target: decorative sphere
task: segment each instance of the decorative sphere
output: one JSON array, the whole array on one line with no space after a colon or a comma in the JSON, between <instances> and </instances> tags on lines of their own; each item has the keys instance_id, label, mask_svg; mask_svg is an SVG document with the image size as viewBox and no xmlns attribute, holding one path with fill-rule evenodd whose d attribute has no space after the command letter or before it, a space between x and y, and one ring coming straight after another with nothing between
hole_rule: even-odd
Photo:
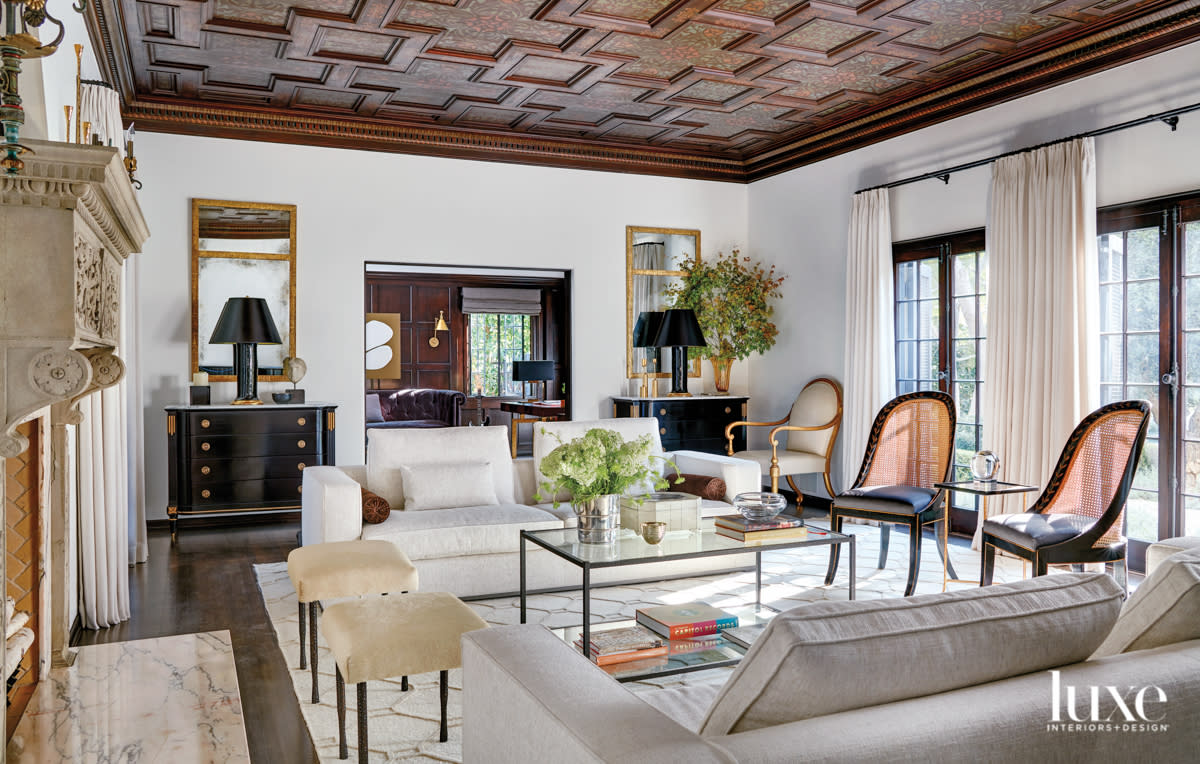
<instances>
[{"instance_id":1,"label":"decorative sphere","mask_svg":"<svg viewBox=\"0 0 1200 764\"><path fill-rule=\"evenodd\" d=\"M970 463L970 468L972 475L977 481L986 482L990 482L995 480L1000 462L999 458L992 451L986 450L981 450L975 454Z\"/></svg>"},{"instance_id":2,"label":"decorative sphere","mask_svg":"<svg viewBox=\"0 0 1200 764\"><path fill-rule=\"evenodd\" d=\"M787 504L785 497L779 494L767 492L748 492L735 495L734 503L738 510L747 520L756 521L762 521L772 519L783 511Z\"/></svg>"}]
</instances>

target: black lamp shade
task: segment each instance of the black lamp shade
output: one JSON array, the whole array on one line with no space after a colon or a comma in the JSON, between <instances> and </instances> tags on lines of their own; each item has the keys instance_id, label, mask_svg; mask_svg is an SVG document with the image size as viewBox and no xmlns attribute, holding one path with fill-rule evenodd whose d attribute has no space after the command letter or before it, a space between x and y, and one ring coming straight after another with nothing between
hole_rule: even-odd
<instances>
[{"instance_id":1,"label":"black lamp shade","mask_svg":"<svg viewBox=\"0 0 1200 764\"><path fill-rule=\"evenodd\" d=\"M248 297L234 298L228 299L216 324L209 343L216 344L253 343L262 344L281 344L281 339L265 299Z\"/></svg>"},{"instance_id":2,"label":"black lamp shade","mask_svg":"<svg viewBox=\"0 0 1200 764\"><path fill-rule=\"evenodd\" d=\"M665 312L661 326L652 345L658 347L702 347L707 345L694 311L690 309L670 309Z\"/></svg>"},{"instance_id":3,"label":"black lamp shade","mask_svg":"<svg viewBox=\"0 0 1200 764\"><path fill-rule=\"evenodd\" d=\"M549 360L517 360L512 363L512 381L523 382L547 381L554 379L554 362Z\"/></svg>"},{"instance_id":4,"label":"black lamp shade","mask_svg":"<svg viewBox=\"0 0 1200 764\"><path fill-rule=\"evenodd\" d=\"M641 348L650 347L657 347L655 340L661 327L664 315L664 311L642 311L635 324L632 335L633 346Z\"/></svg>"}]
</instances>

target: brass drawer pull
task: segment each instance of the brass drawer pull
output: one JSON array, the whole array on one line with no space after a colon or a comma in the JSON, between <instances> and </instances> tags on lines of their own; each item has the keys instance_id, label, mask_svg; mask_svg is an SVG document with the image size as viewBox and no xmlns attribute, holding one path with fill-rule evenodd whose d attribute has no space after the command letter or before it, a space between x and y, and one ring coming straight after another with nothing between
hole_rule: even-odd
<instances>
[{"instance_id":1,"label":"brass drawer pull","mask_svg":"<svg viewBox=\"0 0 1200 764\"><path fill-rule=\"evenodd\" d=\"M201 496L206 499L211 497L211 491L207 489L203 489L201 493Z\"/></svg>"},{"instance_id":2,"label":"brass drawer pull","mask_svg":"<svg viewBox=\"0 0 1200 764\"><path fill-rule=\"evenodd\" d=\"M731 408L729 407L725 407L724 412L724 413L729 414L731 413Z\"/></svg>"},{"instance_id":3,"label":"brass drawer pull","mask_svg":"<svg viewBox=\"0 0 1200 764\"><path fill-rule=\"evenodd\" d=\"M209 475L211 472L211 468L206 465L201 468L201 474L205 475Z\"/></svg>"},{"instance_id":4,"label":"brass drawer pull","mask_svg":"<svg viewBox=\"0 0 1200 764\"><path fill-rule=\"evenodd\" d=\"M306 418L304 417L298 417L297 422L298 426L305 426L307 422Z\"/></svg>"},{"instance_id":5,"label":"brass drawer pull","mask_svg":"<svg viewBox=\"0 0 1200 764\"><path fill-rule=\"evenodd\" d=\"M300 486L298 486L297 489L298 493L302 493L302 485Z\"/></svg>"},{"instance_id":6,"label":"brass drawer pull","mask_svg":"<svg viewBox=\"0 0 1200 764\"><path fill-rule=\"evenodd\" d=\"M300 441L299 439L298 444L297 444L299 448L303 448L306 447L306 441L302 439Z\"/></svg>"},{"instance_id":7,"label":"brass drawer pull","mask_svg":"<svg viewBox=\"0 0 1200 764\"><path fill-rule=\"evenodd\" d=\"M305 463L301 462L299 463L298 463L297 467L299 471L303 471L305 469L306 465Z\"/></svg>"},{"instance_id":8,"label":"brass drawer pull","mask_svg":"<svg viewBox=\"0 0 1200 764\"><path fill-rule=\"evenodd\" d=\"M659 413L664 416L668 413L664 406L663 408L660 408L660 412Z\"/></svg>"},{"instance_id":9,"label":"brass drawer pull","mask_svg":"<svg viewBox=\"0 0 1200 764\"><path fill-rule=\"evenodd\" d=\"M201 450L206 452L210 450L211 449L211 445L207 442L203 442L201 445Z\"/></svg>"},{"instance_id":10,"label":"brass drawer pull","mask_svg":"<svg viewBox=\"0 0 1200 764\"><path fill-rule=\"evenodd\" d=\"M200 423L202 428L209 428L211 424L210 420L206 419L202 419Z\"/></svg>"},{"instance_id":11,"label":"brass drawer pull","mask_svg":"<svg viewBox=\"0 0 1200 764\"><path fill-rule=\"evenodd\" d=\"M660 435L665 435L667 431L666 428L660 428Z\"/></svg>"}]
</instances>

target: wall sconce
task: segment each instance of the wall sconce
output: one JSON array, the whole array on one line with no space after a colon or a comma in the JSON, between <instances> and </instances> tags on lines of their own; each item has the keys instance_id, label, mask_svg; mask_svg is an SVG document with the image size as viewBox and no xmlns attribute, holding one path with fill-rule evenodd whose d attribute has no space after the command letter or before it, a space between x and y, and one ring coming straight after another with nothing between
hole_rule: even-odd
<instances>
[{"instance_id":1,"label":"wall sconce","mask_svg":"<svg viewBox=\"0 0 1200 764\"><path fill-rule=\"evenodd\" d=\"M5 76L0 77L0 121L3 125L4 136L0 148L3 152L0 167L9 175L18 174L25 165L18 156L30 150L19 143L19 132L24 120L18 86L21 60L37 58L54 54L65 33L65 26L48 12L45 0L20 0L15 2L4 2L0 10L0 27L7 33L0 37L0 58ZM40 28L47 20L58 26L58 33L52 42L42 45L29 28ZM85 4L71 6L82 14Z\"/></svg>"},{"instance_id":2,"label":"wall sconce","mask_svg":"<svg viewBox=\"0 0 1200 764\"><path fill-rule=\"evenodd\" d=\"M440 345L440 341L436 333L440 331L448 332L449 328L444 318L444 311L439 309L439 316L434 328L434 335L429 338L428 343L431 348L435 348Z\"/></svg>"}]
</instances>

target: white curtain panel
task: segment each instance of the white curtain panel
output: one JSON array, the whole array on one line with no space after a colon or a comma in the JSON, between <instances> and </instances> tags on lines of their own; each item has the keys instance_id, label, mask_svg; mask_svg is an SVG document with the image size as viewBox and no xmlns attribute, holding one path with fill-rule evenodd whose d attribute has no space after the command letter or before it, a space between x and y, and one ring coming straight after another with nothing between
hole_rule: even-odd
<instances>
[{"instance_id":1,"label":"white curtain panel","mask_svg":"<svg viewBox=\"0 0 1200 764\"><path fill-rule=\"evenodd\" d=\"M864 454L871 424L880 408L895 395L895 345L892 246L889 194L888 189L874 189L856 194L853 198L848 237L845 336L844 411L842 429L842 490L848 488L856 477Z\"/></svg>"},{"instance_id":2,"label":"white curtain panel","mask_svg":"<svg viewBox=\"0 0 1200 764\"><path fill-rule=\"evenodd\" d=\"M125 420L128 462L126 475L128 508L127 521L128 560L132 563L144 563L148 558L148 547L145 505L145 448L144 411L140 404L143 399L140 344L140 324L138 306L138 260L131 259L122 270L124 294L122 300L122 345L120 355L126 366L125 377L121 384L126 392L125 408L128 415Z\"/></svg>"},{"instance_id":3,"label":"white curtain panel","mask_svg":"<svg viewBox=\"0 0 1200 764\"><path fill-rule=\"evenodd\" d=\"M128 484L125 404L127 393L123 382L89 395L79 403L83 418L78 431L78 500L79 520L80 616L85 628L96 629L112 626L129 618Z\"/></svg>"},{"instance_id":4,"label":"white curtain panel","mask_svg":"<svg viewBox=\"0 0 1200 764\"><path fill-rule=\"evenodd\" d=\"M116 147L123 157L125 152L122 122L120 112L120 99L115 89L100 85L82 84L81 89L80 120L90 122L91 133L100 137L102 145Z\"/></svg>"},{"instance_id":5,"label":"white curtain panel","mask_svg":"<svg viewBox=\"0 0 1200 764\"><path fill-rule=\"evenodd\" d=\"M1096 230L1096 170L1093 138L1083 138L999 159L994 163L987 235L989 268L988 347L982 387L983 447L995 451L1001 460L1000 479L1044 487L1074 426L1099 403L1098 313L1098 272ZM988 515L1020 512L1037 494L1025 497L989 498ZM982 523L975 539L978 548Z\"/></svg>"}]
</instances>

